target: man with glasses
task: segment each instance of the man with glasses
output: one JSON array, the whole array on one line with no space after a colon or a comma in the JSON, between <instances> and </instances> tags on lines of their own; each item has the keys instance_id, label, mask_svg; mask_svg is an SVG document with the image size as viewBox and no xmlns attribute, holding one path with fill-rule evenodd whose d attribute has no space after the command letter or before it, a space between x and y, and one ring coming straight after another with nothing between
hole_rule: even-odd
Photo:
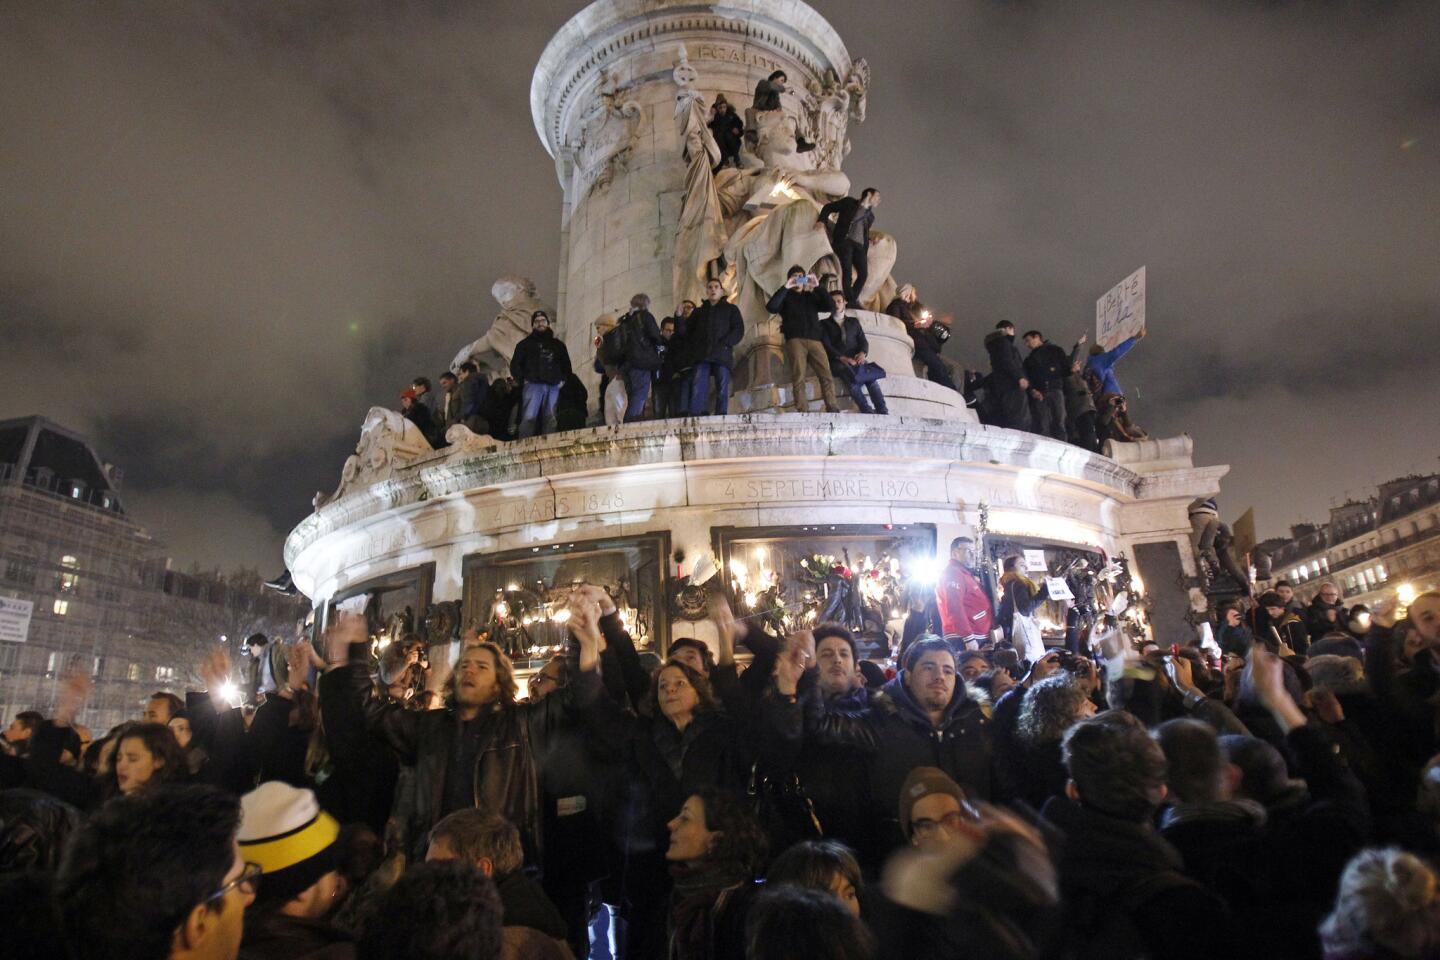
<instances>
[{"instance_id":1,"label":"man with glasses","mask_svg":"<svg viewBox=\"0 0 1440 960\"><path fill-rule=\"evenodd\" d=\"M55 899L72 958L78 960L123 957L139 960L234 960L238 955L246 912L258 888L259 866L245 863L236 841L241 811L237 799L206 785L162 786L113 799L87 820L76 834L56 879Z\"/></svg>"},{"instance_id":2,"label":"man with glasses","mask_svg":"<svg viewBox=\"0 0 1440 960\"><path fill-rule=\"evenodd\" d=\"M1346 619L1341 602L1341 593L1336 583L1326 580L1320 585L1319 590L1306 612L1306 625L1311 642L1317 641L1327 633L1343 630Z\"/></svg>"},{"instance_id":3,"label":"man with glasses","mask_svg":"<svg viewBox=\"0 0 1440 960\"><path fill-rule=\"evenodd\" d=\"M910 844L923 852L942 851L954 838L979 835L978 814L969 802L963 789L940 769L933 767L917 767L910 772L901 788L899 810L901 828Z\"/></svg>"}]
</instances>

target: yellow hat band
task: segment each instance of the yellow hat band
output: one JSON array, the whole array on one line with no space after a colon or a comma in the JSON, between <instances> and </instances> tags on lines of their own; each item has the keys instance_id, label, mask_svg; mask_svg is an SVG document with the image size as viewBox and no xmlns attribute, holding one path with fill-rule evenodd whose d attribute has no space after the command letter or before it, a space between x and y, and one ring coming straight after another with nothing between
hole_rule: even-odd
<instances>
[{"instance_id":1,"label":"yellow hat band","mask_svg":"<svg viewBox=\"0 0 1440 960\"><path fill-rule=\"evenodd\" d=\"M318 855L337 840L339 832L339 824L332 816L322 811L313 821L293 833L274 839L251 842L241 841L239 845L245 860L259 864L265 873L276 873Z\"/></svg>"}]
</instances>

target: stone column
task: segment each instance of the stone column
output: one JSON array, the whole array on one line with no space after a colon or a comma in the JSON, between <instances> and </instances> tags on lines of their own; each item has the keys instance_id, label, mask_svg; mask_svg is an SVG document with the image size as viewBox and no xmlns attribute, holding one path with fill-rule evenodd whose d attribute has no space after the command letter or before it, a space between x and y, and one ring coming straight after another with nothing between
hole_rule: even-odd
<instances>
[{"instance_id":1,"label":"stone column","mask_svg":"<svg viewBox=\"0 0 1440 960\"><path fill-rule=\"evenodd\" d=\"M807 89L820 87L827 76L846 77L852 60L835 30L802 0L746 0L710 5L674 0L596 0L556 32L537 65L531 90L532 115L540 138L555 161L564 194L562 263L557 297L562 335L588 388L593 390L597 379L590 369L595 319L605 312L623 312L634 292L650 293L657 319L671 312L674 239L682 202L685 173L674 116L677 86L672 76L683 46L698 78L694 86L710 104L722 92L741 115L751 104L756 83L777 69L786 71L791 90L786 107L800 114Z\"/></svg>"}]
</instances>

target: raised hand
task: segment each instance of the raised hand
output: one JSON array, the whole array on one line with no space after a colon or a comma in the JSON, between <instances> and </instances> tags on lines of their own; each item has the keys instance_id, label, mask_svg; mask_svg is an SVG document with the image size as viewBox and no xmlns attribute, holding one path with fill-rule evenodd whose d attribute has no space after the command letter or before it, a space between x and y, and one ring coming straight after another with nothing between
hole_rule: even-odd
<instances>
[{"instance_id":1,"label":"raised hand","mask_svg":"<svg viewBox=\"0 0 1440 960\"><path fill-rule=\"evenodd\" d=\"M207 691L213 695L217 695L221 687L227 680L231 669L231 660L223 648L215 647L202 660L198 669L199 676Z\"/></svg>"},{"instance_id":2,"label":"raised hand","mask_svg":"<svg viewBox=\"0 0 1440 960\"><path fill-rule=\"evenodd\" d=\"M609 616L617 613L617 607L610 595L601 587L587 583L582 583L573 588L572 594L578 595L598 605L601 616Z\"/></svg>"},{"instance_id":3,"label":"raised hand","mask_svg":"<svg viewBox=\"0 0 1440 960\"><path fill-rule=\"evenodd\" d=\"M1284 662L1258 642L1252 648L1250 656L1252 684L1261 703L1269 710L1283 730L1287 731L1306 724L1306 719L1284 685Z\"/></svg>"},{"instance_id":4,"label":"raised hand","mask_svg":"<svg viewBox=\"0 0 1440 960\"><path fill-rule=\"evenodd\" d=\"M1187 691L1197 689L1193 681L1193 666L1187 658L1176 656L1167 656L1166 661L1169 673L1174 684L1182 690Z\"/></svg>"},{"instance_id":5,"label":"raised hand","mask_svg":"<svg viewBox=\"0 0 1440 960\"><path fill-rule=\"evenodd\" d=\"M594 670L598 664L602 635L599 625L601 610L599 603L578 593L572 594L568 608L571 615L567 625L580 644L579 668L582 672Z\"/></svg>"},{"instance_id":6,"label":"raised hand","mask_svg":"<svg viewBox=\"0 0 1440 960\"><path fill-rule=\"evenodd\" d=\"M797 693L799 679L814 658L814 642L813 633L808 630L800 630L788 635L785 648L776 662L774 673L776 685L780 693L786 696L793 696Z\"/></svg>"},{"instance_id":7,"label":"raised hand","mask_svg":"<svg viewBox=\"0 0 1440 960\"><path fill-rule=\"evenodd\" d=\"M288 682L293 688L298 689L308 686L308 676L311 659L308 642L300 641L286 646L285 653L288 670L287 674Z\"/></svg>"},{"instance_id":8,"label":"raised hand","mask_svg":"<svg viewBox=\"0 0 1440 960\"><path fill-rule=\"evenodd\" d=\"M60 690L53 722L58 726L66 727L72 724L76 716L83 707L93 687L91 679L81 666L76 665L69 668L61 678Z\"/></svg>"},{"instance_id":9,"label":"raised hand","mask_svg":"<svg viewBox=\"0 0 1440 960\"><path fill-rule=\"evenodd\" d=\"M369 637L366 627L366 622L363 615L339 612L335 621L326 629L323 640L326 652L326 659L333 663L344 663L348 658L349 645L368 642Z\"/></svg>"},{"instance_id":10,"label":"raised hand","mask_svg":"<svg viewBox=\"0 0 1440 960\"><path fill-rule=\"evenodd\" d=\"M1344 711L1334 692L1330 690L1317 688L1309 691L1306 695L1309 705L1324 722L1330 724L1338 724L1344 721L1345 717Z\"/></svg>"}]
</instances>

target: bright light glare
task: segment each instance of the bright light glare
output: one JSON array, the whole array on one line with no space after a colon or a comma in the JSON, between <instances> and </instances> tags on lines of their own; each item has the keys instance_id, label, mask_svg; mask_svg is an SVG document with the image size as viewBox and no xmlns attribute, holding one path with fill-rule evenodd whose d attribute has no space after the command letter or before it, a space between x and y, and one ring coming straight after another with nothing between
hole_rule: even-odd
<instances>
[{"instance_id":1,"label":"bright light glare","mask_svg":"<svg viewBox=\"0 0 1440 960\"><path fill-rule=\"evenodd\" d=\"M936 583L943 565L939 557L932 557L918 558L912 563L910 577L913 582L920 584L931 584Z\"/></svg>"},{"instance_id":2,"label":"bright light glare","mask_svg":"<svg viewBox=\"0 0 1440 960\"><path fill-rule=\"evenodd\" d=\"M1401 604L1408 606L1415 600L1417 593L1413 583L1409 582L1404 582L1397 589L1397 597Z\"/></svg>"},{"instance_id":3,"label":"bright light glare","mask_svg":"<svg viewBox=\"0 0 1440 960\"><path fill-rule=\"evenodd\" d=\"M557 611L551 619L556 623L563 623L568 622L571 618L571 612L568 608L564 608Z\"/></svg>"},{"instance_id":4,"label":"bright light glare","mask_svg":"<svg viewBox=\"0 0 1440 960\"><path fill-rule=\"evenodd\" d=\"M241 701L240 693L239 689L235 683L227 680L221 686L219 692L221 698L233 706L239 706Z\"/></svg>"}]
</instances>

